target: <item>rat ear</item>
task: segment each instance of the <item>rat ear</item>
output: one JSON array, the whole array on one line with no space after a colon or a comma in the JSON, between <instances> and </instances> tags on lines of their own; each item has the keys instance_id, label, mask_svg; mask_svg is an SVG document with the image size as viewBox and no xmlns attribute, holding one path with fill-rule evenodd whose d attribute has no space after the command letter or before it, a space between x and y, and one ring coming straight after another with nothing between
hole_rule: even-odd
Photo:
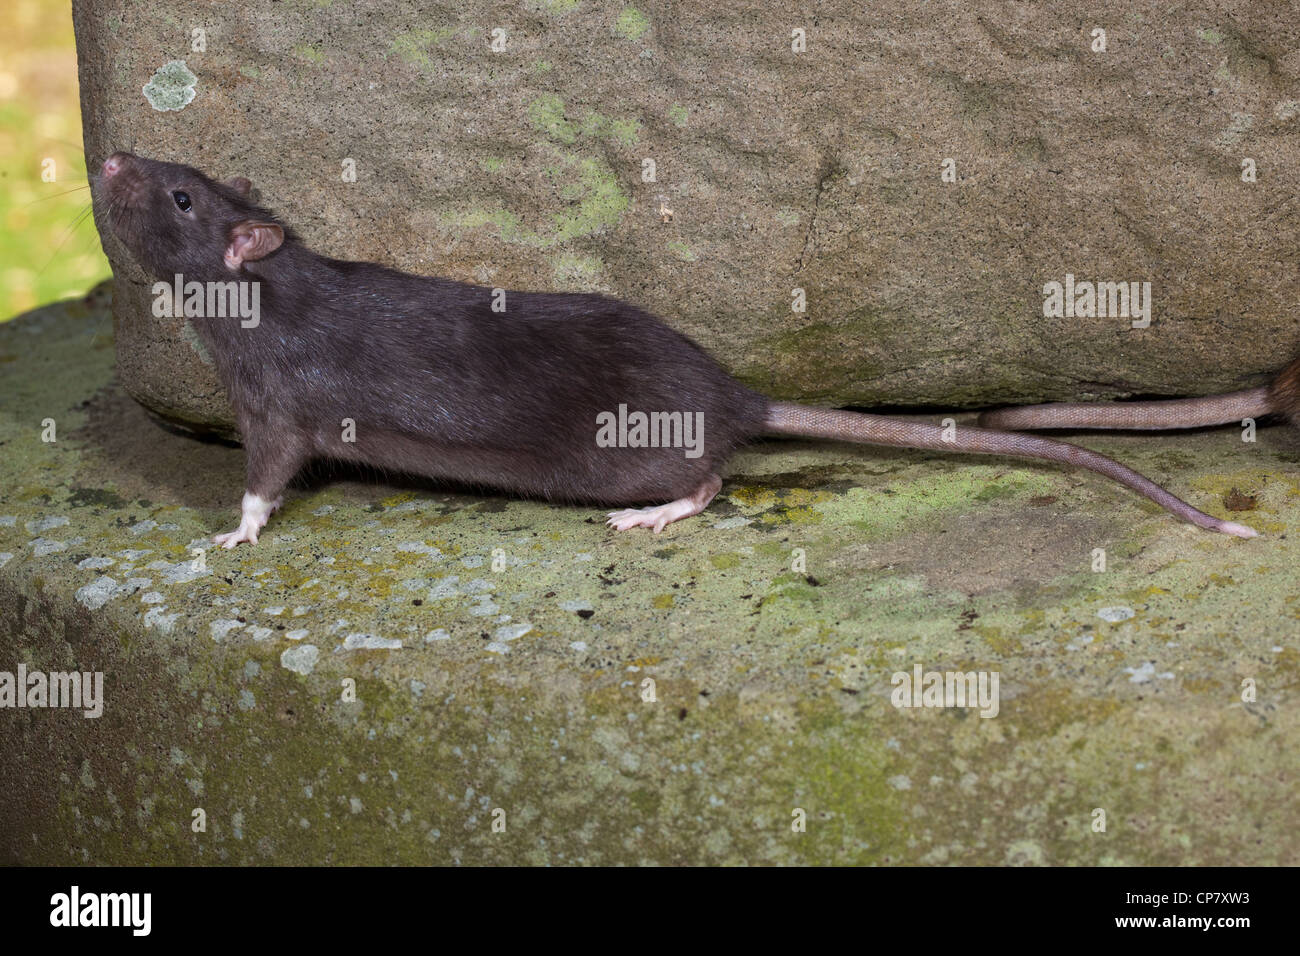
<instances>
[{"instance_id":1,"label":"rat ear","mask_svg":"<svg viewBox=\"0 0 1300 956\"><path fill-rule=\"evenodd\" d=\"M243 262L259 260L273 252L282 245L284 238L283 228L279 224L249 220L237 223L230 230L229 244L224 255L224 262L231 270L238 270Z\"/></svg>"},{"instance_id":2,"label":"rat ear","mask_svg":"<svg viewBox=\"0 0 1300 956\"><path fill-rule=\"evenodd\" d=\"M246 198L250 195L252 188L252 183L247 177L233 177L225 181L226 185L232 188L241 195Z\"/></svg>"}]
</instances>

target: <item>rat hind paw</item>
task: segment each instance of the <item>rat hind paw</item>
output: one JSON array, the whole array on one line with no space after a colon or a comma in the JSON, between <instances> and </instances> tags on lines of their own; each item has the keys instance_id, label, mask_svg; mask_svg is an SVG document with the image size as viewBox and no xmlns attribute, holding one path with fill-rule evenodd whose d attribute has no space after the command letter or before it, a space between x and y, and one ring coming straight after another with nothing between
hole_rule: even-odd
<instances>
[{"instance_id":1,"label":"rat hind paw","mask_svg":"<svg viewBox=\"0 0 1300 956\"><path fill-rule=\"evenodd\" d=\"M623 532L635 527L651 528L657 535L671 522L700 513L706 508L721 487L721 478L711 474L692 495L659 506L634 509L626 509L608 513L606 525Z\"/></svg>"},{"instance_id":2,"label":"rat hind paw","mask_svg":"<svg viewBox=\"0 0 1300 956\"><path fill-rule=\"evenodd\" d=\"M678 501L666 505L636 509L626 509L608 513L607 525L620 531L625 531L635 527L651 528L659 534L667 524L687 514L672 514L672 510Z\"/></svg>"}]
</instances>

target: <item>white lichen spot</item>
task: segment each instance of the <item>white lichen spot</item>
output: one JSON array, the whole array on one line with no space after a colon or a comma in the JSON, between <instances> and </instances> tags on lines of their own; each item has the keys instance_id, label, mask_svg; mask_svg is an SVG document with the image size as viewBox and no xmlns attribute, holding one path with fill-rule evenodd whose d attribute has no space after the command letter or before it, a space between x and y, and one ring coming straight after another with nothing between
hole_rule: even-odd
<instances>
[{"instance_id":1,"label":"white lichen spot","mask_svg":"<svg viewBox=\"0 0 1300 956\"><path fill-rule=\"evenodd\" d=\"M468 609L468 614L479 617L487 617L496 614L500 611L500 607L492 600L490 595L484 594L476 598L477 603Z\"/></svg>"},{"instance_id":2,"label":"white lichen spot","mask_svg":"<svg viewBox=\"0 0 1300 956\"><path fill-rule=\"evenodd\" d=\"M84 538L76 538L69 541L59 541L43 538L35 538L31 543L34 555L40 557L64 551L70 546L81 543Z\"/></svg>"},{"instance_id":3,"label":"white lichen spot","mask_svg":"<svg viewBox=\"0 0 1300 956\"><path fill-rule=\"evenodd\" d=\"M579 599L562 601L559 605L560 609L571 612L586 611L595 610L590 601Z\"/></svg>"},{"instance_id":4,"label":"white lichen spot","mask_svg":"<svg viewBox=\"0 0 1300 956\"><path fill-rule=\"evenodd\" d=\"M345 651L363 649L402 649L402 640L394 638L385 638L369 633L353 633L346 636L341 649Z\"/></svg>"},{"instance_id":5,"label":"white lichen spot","mask_svg":"<svg viewBox=\"0 0 1300 956\"><path fill-rule=\"evenodd\" d=\"M68 525L69 519L65 516L48 516L38 519L33 519L26 522L25 527L29 534L35 535L39 535L51 529Z\"/></svg>"},{"instance_id":6,"label":"white lichen spot","mask_svg":"<svg viewBox=\"0 0 1300 956\"><path fill-rule=\"evenodd\" d=\"M150 587L153 583L152 579L141 577L133 577L127 579L118 589L113 597L132 595L145 588Z\"/></svg>"},{"instance_id":7,"label":"white lichen spot","mask_svg":"<svg viewBox=\"0 0 1300 956\"><path fill-rule=\"evenodd\" d=\"M162 573L162 584L177 584L186 583L211 574L213 570L206 566L199 567L199 562L192 560L188 560L172 564L163 562Z\"/></svg>"},{"instance_id":8,"label":"white lichen spot","mask_svg":"<svg viewBox=\"0 0 1300 956\"><path fill-rule=\"evenodd\" d=\"M319 651L316 646L308 644L288 648L281 654L280 662L283 667L299 674L306 675L311 673L319 659ZM311 795L309 790L307 796Z\"/></svg>"},{"instance_id":9,"label":"white lichen spot","mask_svg":"<svg viewBox=\"0 0 1300 956\"><path fill-rule=\"evenodd\" d=\"M283 606L276 606L274 607L267 607L263 609L266 614L273 616L277 616L282 615L285 609Z\"/></svg>"},{"instance_id":10,"label":"white lichen spot","mask_svg":"<svg viewBox=\"0 0 1300 956\"><path fill-rule=\"evenodd\" d=\"M16 525L17 517L13 515L4 515L0 517L0 527L12 527Z\"/></svg>"},{"instance_id":11,"label":"white lichen spot","mask_svg":"<svg viewBox=\"0 0 1300 956\"><path fill-rule=\"evenodd\" d=\"M98 610L114 597L119 585L115 579L107 576L101 576L90 583L77 590L74 596L79 603L91 610Z\"/></svg>"},{"instance_id":12,"label":"white lichen spot","mask_svg":"<svg viewBox=\"0 0 1300 956\"><path fill-rule=\"evenodd\" d=\"M575 651L580 653L585 652L588 648L586 641L575 641L570 643L570 648Z\"/></svg>"},{"instance_id":13,"label":"white lichen spot","mask_svg":"<svg viewBox=\"0 0 1300 956\"><path fill-rule=\"evenodd\" d=\"M145 604L160 604L164 602L165 598L160 592L154 591L148 591L141 596L141 602Z\"/></svg>"},{"instance_id":14,"label":"white lichen spot","mask_svg":"<svg viewBox=\"0 0 1300 956\"><path fill-rule=\"evenodd\" d=\"M211 634L214 641L222 642L229 633L245 626L241 621L229 619L218 619L211 622L210 627Z\"/></svg>"},{"instance_id":15,"label":"white lichen spot","mask_svg":"<svg viewBox=\"0 0 1300 956\"><path fill-rule=\"evenodd\" d=\"M442 552L438 548L419 541L407 541L398 544L395 549L400 552L423 554L432 557L442 557Z\"/></svg>"},{"instance_id":16,"label":"white lichen spot","mask_svg":"<svg viewBox=\"0 0 1300 956\"><path fill-rule=\"evenodd\" d=\"M440 580L428 593L427 598L431 602L458 595L460 592L458 586L459 577L455 576L450 576Z\"/></svg>"},{"instance_id":17,"label":"white lichen spot","mask_svg":"<svg viewBox=\"0 0 1300 956\"><path fill-rule=\"evenodd\" d=\"M887 779L887 783L895 789L902 791L911 789L911 782L909 776L900 774Z\"/></svg>"},{"instance_id":18,"label":"white lichen spot","mask_svg":"<svg viewBox=\"0 0 1300 956\"><path fill-rule=\"evenodd\" d=\"M288 640L295 641L299 641L305 638L309 633L308 629L296 629L286 632L285 636Z\"/></svg>"},{"instance_id":19,"label":"white lichen spot","mask_svg":"<svg viewBox=\"0 0 1300 956\"><path fill-rule=\"evenodd\" d=\"M532 625L528 623L522 622L520 623L507 625L499 628L495 631L494 636L498 641L509 641L517 639L532 630Z\"/></svg>"},{"instance_id":20,"label":"white lichen spot","mask_svg":"<svg viewBox=\"0 0 1300 956\"><path fill-rule=\"evenodd\" d=\"M1123 668L1124 672L1130 674L1130 683L1148 683L1153 676L1160 679L1171 680L1174 676L1172 672L1156 673L1154 662L1147 661L1137 668Z\"/></svg>"},{"instance_id":21,"label":"white lichen spot","mask_svg":"<svg viewBox=\"0 0 1300 956\"><path fill-rule=\"evenodd\" d=\"M450 640L451 636L448 630L444 628L437 628L426 634L424 638L426 642Z\"/></svg>"},{"instance_id":22,"label":"white lichen spot","mask_svg":"<svg viewBox=\"0 0 1300 956\"><path fill-rule=\"evenodd\" d=\"M84 559L77 564L78 569L102 569L111 566L116 563L114 559L109 557L89 557Z\"/></svg>"},{"instance_id":23,"label":"white lichen spot","mask_svg":"<svg viewBox=\"0 0 1300 956\"><path fill-rule=\"evenodd\" d=\"M156 70L147 84L142 87L142 93L153 108L158 111L179 111L192 102L196 95L195 85L198 79L188 68L184 60L177 59L168 62Z\"/></svg>"},{"instance_id":24,"label":"white lichen spot","mask_svg":"<svg viewBox=\"0 0 1300 956\"><path fill-rule=\"evenodd\" d=\"M248 689L244 689L239 692L238 703L239 709L246 711L254 709L255 705L255 697Z\"/></svg>"},{"instance_id":25,"label":"white lichen spot","mask_svg":"<svg viewBox=\"0 0 1300 956\"><path fill-rule=\"evenodd\" d=\"M272 634L272 629L266 627L254 626L249 629L250 635L254 641L266 641Z\"/></svg>"},{"instance_id":26,"label":"white lichen spot","mask_svg":"<svg viewBox=\"0 0 1300 956\"><path fill-rule=\"evenodd\" d=\"M1114 606L1100 609L1097 613L1097 616L1108 622L1116 623L1133 618L1135 614L1134 610L1125 606Z\"/></svg>"},{"instance_id":27,"label":"white lichen spot","mask_svg":"<svg viewBox=\"0 0 1300 956\"><path fill-rule=\"evenodd\" d=\"M178 612L166 614L166 607L156 607L151 609L144 615L143 622L147 629L157 628L164 635L172 633L175 621L182 615Z\"/></svg>"},{"instance_id":28,"label":"white lichen spot","mask_svg":"<svg viewBox=\"0 0 1300 956\"><path fill-rule=\"evenodd\" d=\"M158 527L158 523L151 519L145 519L131 526L129 530L133 536L138 536Z\"/></svg>"},{"instance_id":29,"label":"white lichen spot","mask_svg":"<svg viewBox=\"0 0 1300 956\"><path fill-rule=\"evenodd\" d=\"M738 515L723 519L714 523L713 528L720 530L728 530L745 526L753 523L753 519L743 516Z\"/></svg>"}]
</instances>

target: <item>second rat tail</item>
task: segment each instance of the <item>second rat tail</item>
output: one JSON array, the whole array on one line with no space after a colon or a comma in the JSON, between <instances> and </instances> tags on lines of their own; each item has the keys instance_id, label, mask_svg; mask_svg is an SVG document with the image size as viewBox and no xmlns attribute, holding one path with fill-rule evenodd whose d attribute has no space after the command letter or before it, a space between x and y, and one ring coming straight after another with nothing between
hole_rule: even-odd
<instances>
[{"instance_id":1,"label":"second rat tail","mask_svg":"<svg viewBox=\"0 0 1300 956\"><path fill-rule=\"evenodd\" d=\"M930 424L905 421L870 414L826 409L783 403L773 403L768 410L766 434L820 438L890 446L1049 460L1085 468L1117 481L1144 495L1176 516L1203 528L1241 537L1254 537L1257 533L1247 526L1219 519L1199 511L1142 475L1103 455L1074 445L1025 434L961 426L952 431Z\"/></svg>"},{"instance_id":2,"label":"second rat tail","mask_svg":"<svg viewBox=\"0 0 1300 956\"><path fill-rule=\"evenodd\" d=\"M1200 427L1240 422L1244 419L1261 417L1273 411L1269 388L1263 387L1249 390L1198 398L1158 401L1106 403L1053 403L1006 408L980 414L978 422L983 427L1018 430L1059 429L1118 429L1151 430Z\"/></svg>"}]
</instances>

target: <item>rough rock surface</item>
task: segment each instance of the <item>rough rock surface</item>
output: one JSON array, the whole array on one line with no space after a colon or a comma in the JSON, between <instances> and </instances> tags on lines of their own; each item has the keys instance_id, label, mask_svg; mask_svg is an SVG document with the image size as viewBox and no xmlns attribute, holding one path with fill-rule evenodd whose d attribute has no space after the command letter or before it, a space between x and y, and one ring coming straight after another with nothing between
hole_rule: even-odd
<instances>
[{"instance_id":1,"label":"rough rock surface","mask_svg":"<svg viewBox=\"0 0 1300 956\"><path fill-rule=\"evenodd\" d=\"M596 4L579 0L354 4L301 0L266 5L80 0L75 7L88 164L123 146L226 176L245 174L318 251L509 288L604 290L650 308L701 342L743 379L776 395L829 403L966 405L1123 395L1200 393L1257 384L1297 348L1300 222L1295 213L1300 136L1300 26L1288 5L1231 0L1213 6L1121 1L1001 4L953 0L820 3L807 14L775 2ZM179 323L152 319L144 277L112 239L105 243L120 283L116 319L122 386L156 412L197 427L230 425L222 389ZM1124 318L1043 318L1043 286L1069 274L1092 281L1151 283L1151 327L1137 330ZM791 311L793 288L806 290L807 311ZM792 52L792 29L806 30L806 52ZM355 161L356 182L342 182L343 161ZM644 160L655 161L655 183L641 181ZM1242 182L1243 160L1254 161L1256 182ZM505 51L491 50L494 29L505 30ZM953 159L956 182L942 181L944 159Z\"/></svg>"},{"instance_id":2,"label":"rough rock surface","mask_svg":"<svg viewBox=\"0 0 1300 956\"><path fill-rule=\"evenodd\" d=\"M232 523L243 476L241 451L160 431L115 382L106 306L75 304L44 309L0 326L0 669L104 671L106 708L97 720L64 710L0 709L0 863L631 863L1300 864L1295 769L1300 653L1293 546L1300 528L1300 436L1285 426L1262 428L1251 445L1232 428L1171 437L1091 436L1085 442L1129 461L1215 514L1249 496L1257 507L1236 515L1265 533L1248 542L1200 532L1095 477L1017 463L800 443L769 443L741 454L714 508L661 534L609 532L596 511L320 477L294 490L256 548L206 552L200 569L192 549ZM922 668L1000 673L1001 711L988 720L965 710L900 710L890 705L891 676ZM1106 571L1093 571L1096 548L1106 550ZM58 441L40 440L50 418Z\"/></svg>"}]
</instances>

